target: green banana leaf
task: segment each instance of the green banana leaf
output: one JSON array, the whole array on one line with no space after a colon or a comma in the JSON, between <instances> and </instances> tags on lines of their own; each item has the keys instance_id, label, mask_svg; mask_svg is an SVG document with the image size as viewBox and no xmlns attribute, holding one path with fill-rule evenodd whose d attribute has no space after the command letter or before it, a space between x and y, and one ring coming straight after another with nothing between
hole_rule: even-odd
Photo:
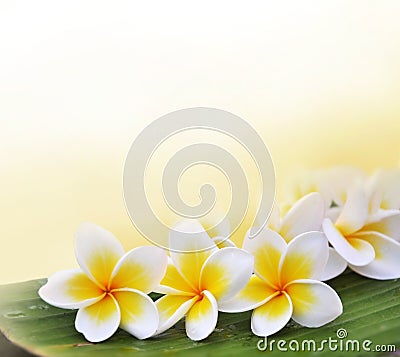
<instances>
[{"instance_id":1,"label":"green banana leaf","mask_svg":"<svg viewBox=\"0 0 400 357\"><path fill-rule=\"evenodd\" d=\"M378 281L363 278L347 270L343 275L328 282L341 296L345 312L337 319L329 324L317 329L304 328L291 321L283 330L266 340L269 345L274 338L273 349L269 348L262 353L258 348L265 349L265 341L252 334L250 327L251 312L232 314L220 313L217 328L211 336L200 342L194 342L186 337L183 321L178 322L177 325L158 337L145 340L138 340L121 330L105 342L94 344L88 342L73 328L76 311L58 309L47 304L38 297L37 291L47 280L41 279L20 283L0 286L0 328L3 334L15 344L32 353L41 356L127 356L140 352L144 356L153 356L164 354L175 356L205 356L209 355L216 356L259 355L263 353L269 356L288 356L294 353L280 351L277 347L277 340L287 340L285 347L281 341L281 348L297 348L296 342L289 342L296 339L300 349L303 340L315 340L317 349L322 340L330 338L337 341L330 349L326 342L322 351L306 352L297 352L309 356L325 356L329 355L346 356L400 356L400 280ZM362 342L367 339L372 342L367 344L372 351L368 352L362 349ZM350 351L358 347L348 340L359 340L360 351ZM336 334L348 335L339 339ZM389 352L394 346L398 352ZM337 351L331 351L336 345ZM158 295L151 295L155 300Z\"/></svg>"}]
</instances>

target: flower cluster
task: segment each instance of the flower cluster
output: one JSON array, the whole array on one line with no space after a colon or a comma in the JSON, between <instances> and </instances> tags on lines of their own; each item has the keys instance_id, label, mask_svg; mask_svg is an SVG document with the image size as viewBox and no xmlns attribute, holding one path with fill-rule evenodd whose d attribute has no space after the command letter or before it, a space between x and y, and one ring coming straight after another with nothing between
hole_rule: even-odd
<instances>
[{"instance_id":1,"label":"flower cluster","mask_svg":"<svg viewBox=\"0 0 400 357\"><path fill-rule=\"evenodd\" d=\"M340 297L330 286L323 282L339 275L348 267L357 273L373 279L391 279L400 278L400 170L382 171L368 178L358 170L342 168L309 174L307 180L298 181L293 197L281 208L276 204L267 225L261 229L256 225L250 229L244 238L242 248L238 248L229 238L229 230L211 238L199 222L192 220L182 221L170 231L169 252L153 246L139 247L125 253L119 241L109 232L93 224L83 224L76 233L75 252L80 269L67 270L53 274L39 291L40 297L53 306L68 309L78 309L75 322L76 329L92 342L105 341L120 327L140 340L161 334L185 317L186 333L189 338L196 341L207 338L215 329L219 311L233 313L252 310L251 329L257 336L268 336L282 329L292 319L305 327L319 327L337 318L343 311ZM155 303L148 295L151 291L163 294Z\"/></svg>"},{"instance_id":2,"label":"flower cluster","mask_svg":"<svg viewBox=\"0 0 400 357\"><path fill-rule=\"evenodd\" d=\"M297 214L297 222L303 219L308 220L315 212L315 205L310 197L316 193L305 194L309 191L319 191L320 202L325 208L321 221L316 219L314 223L324 232L331 246L329 260L325 280L339 275L347 266L358 274L374 279L382 280L400 278L400 170L382 170L369 177L362 172L353 168L337 168L329 170L308 173L308 179L301 181L309 184L298 185L296 191L306 195L293 204L286 216L292 216Z\"/></svg>"}]
</instances>

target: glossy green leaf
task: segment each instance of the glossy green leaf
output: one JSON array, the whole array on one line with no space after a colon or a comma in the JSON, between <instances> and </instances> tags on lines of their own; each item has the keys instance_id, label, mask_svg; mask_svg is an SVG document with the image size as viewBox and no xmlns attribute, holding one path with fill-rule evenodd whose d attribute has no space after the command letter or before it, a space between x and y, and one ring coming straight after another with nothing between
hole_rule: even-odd
<instances>
[{"instance_id":1,"label":"glossy green leaf","mask_svg":"<svg viewBox=\"0 0 400 357\"><path fill-rule=\"evenodd\" d=\"M154 356L166 353L173 355L225 356L240 355L261 355L256 346L264 347L264 342L250 332L250 312L235 314L220 313L216 331L208 338L201 342L194 342L186 338L183 321L179 322L176 326L158 337L142 341L136 339L120 330L110 339L102 343L92 344L86 341L83 336L75 331L74 322L76 311L58 309L48 305L37 296L37 289L47 281L42 279L22 283L0 286L0 329L10 340L35 354L43 356L127 356L140 351L144 355ZM384 354L379 351L372 352L358 351L340 352L347 347L352 347L348 340L358 340L361 346L363 340L368 339L372 341L370 348L375 349L378 344L394 345L400 350L400 282L396 280L388 281L376 281L364 278L348 271L341 276L329 282L341 296L344 307L344 314L328 325L317 329L303 328L292 321L281 331L268 339L269 343L273 340L285 340L288 349L290 340L296 340L301 345L302 341L314 339L318 348L322 340L331 338L339 341L336 330L343 329L347 330L347 337L337 344L338 349L333 354L326 342L323 351L303 354L319 356L337 355L354 356L380 356ZM278 351L275 341L272 351L264 351L269 356L292 355ZM296 342L291 342L291 347L296 348Z\"/></svg>"}]
</instances>

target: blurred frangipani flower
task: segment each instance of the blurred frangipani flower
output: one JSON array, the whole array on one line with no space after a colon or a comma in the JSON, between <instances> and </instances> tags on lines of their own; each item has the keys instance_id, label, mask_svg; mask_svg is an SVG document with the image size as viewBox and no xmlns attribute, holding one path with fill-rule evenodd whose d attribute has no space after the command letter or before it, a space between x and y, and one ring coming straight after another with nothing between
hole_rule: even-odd
<instances>
[{"instance_id":1,"label":"blurred frangipani flower","mask_svg":"<svg viewBox=\"0 0 400 357\"><path fill-rule=\"evenodd\" d=\"M397 240L400 236L400 211L396 209L385 210L381 209L374 209L370 212L369 207L368 197L363 187L354 187L349 189L346 200L342 208L338 212L337 219L326 218L323 223L323 230L329 241L342 258L348 263L350 268L356 272L367 277L377 279L392 279L400 277L400 244Z\"/></svg>"},{"instance_id":2,"label":"blurred frangipani flower","mask_svg":"<svg viewBox=\"0 0 400 357\"><path fill-rule=\"evenodd\" d=\"M375 279L391 279L400 278L400 170L382 170L369 177L360 170L351 167L316 171L298 180L290 198L275 205L266 226L254 237L246 236L241 250L230 239L229 222L224 221L213 230L205 222L192 220L182 221L171 229L169 240L169 258L166 250L150 246L139 247L125 253L119 241L109 232L93 224L85 223L77 230L75 253L80 269L67 270L53 274L39 291L40 298L57 307L78 310L75 322L76 329L92 342L101 342L112 336L119 327L140 339L159 335L186 316L186 335L196 341L209 337L217 325L218 311L235 312L254 310L251 320L251 329L258 336L268 336L282 329L291 318L303 326L317 327L330 322L342 313L342 305L339 297L332 288L322 282L340 275L347 267L364 276ZM164 295L155 302L147 295L153 291ZM251 229L259 229L257 221Z\"/></svg>"},{"instance_id":3,"label":"blurred frangipani flower","mask_svg":"<svg viewBox=\"0 0 400 357\"><path fill-rule=\"evenodd\" d=\"M322 229L332 246L331 250L329 267L330 273L323 279L332 278L340 274L348 265L352 270L366 277L377 279L392 279L400 277L400 224L400 169L382 170L378 171L369 177L363 172L355 168L338 167L323 171L314 171L309 174L311 182L297 185L304 187L312 187L312 190L320 192L325 201L325 218L322 223ZM306 195L292 206L292 209L309 196ZM303 180L307 182L306 174Z\"/></svg>"}]
</instances>

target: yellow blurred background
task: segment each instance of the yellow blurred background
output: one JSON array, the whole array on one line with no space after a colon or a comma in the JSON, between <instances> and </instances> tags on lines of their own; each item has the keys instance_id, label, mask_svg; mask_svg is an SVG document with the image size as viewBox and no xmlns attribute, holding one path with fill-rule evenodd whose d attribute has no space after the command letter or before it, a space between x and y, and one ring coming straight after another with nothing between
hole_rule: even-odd
<instances>
[{"instance_id":1,"label":"yellow blurred background","mask_svg":"<svg viewBox=\"0 0 400 357\"><path fill-rule=\"evenodd\" d=\"M55 271L76 266L73 250L73 234L80 222L90 221L105 227L117 235L127 249L148 242L135 231L125 210L122 192L122 178L124 159L133 140L151 121L171 111L187 107L206 106L227 110L247 120L262 136L269 148L275 164L279 191L285 178L300 167L326 167L334 165L354 165L370 171L378 167L398 167L400 154L400 1L244 2L227 1L177 2L128 1L106 2L5 1L0 3L0 255L0 284L47 276Z\"/></svg>"}]
</instances>

